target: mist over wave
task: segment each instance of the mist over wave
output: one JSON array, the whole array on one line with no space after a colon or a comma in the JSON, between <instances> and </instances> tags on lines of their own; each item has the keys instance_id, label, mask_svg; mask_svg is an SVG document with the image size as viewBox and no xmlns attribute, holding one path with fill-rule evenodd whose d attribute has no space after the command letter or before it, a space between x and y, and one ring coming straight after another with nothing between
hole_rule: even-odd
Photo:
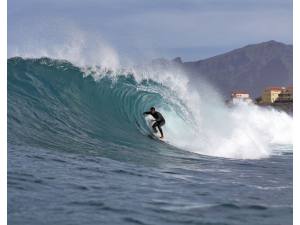
<instances>
[{"instance_id":1,"label":"mist over wave","mask_svg":"<svg viewBox=\"0 0 300 225\"><path fill-rule=\"evenodd\" d=\"M36 28L34 32L28 31L21 27L18 28L18 34L23 36L23 41L17 45L9 45L8 52L8 57L20 56L24 58L36 58L45 57L62 60L66 60L78 66L83 67L87 65L91 68L100 66L108 69L115 70L120 67L120 60L117 51L98 33L87 32L83 30L76 25L67 20L51 18L49 22L41 21L36 24ZM129 60L125 63L129 64ZM23 34L26 32L25 37Z\"/></svg>"}]
</instances>

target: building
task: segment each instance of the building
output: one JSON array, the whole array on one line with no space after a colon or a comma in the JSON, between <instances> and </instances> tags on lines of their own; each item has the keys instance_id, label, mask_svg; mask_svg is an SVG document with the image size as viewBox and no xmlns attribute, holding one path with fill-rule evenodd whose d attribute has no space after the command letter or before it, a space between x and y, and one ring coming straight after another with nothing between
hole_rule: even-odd
<instances>
[{"instance_id":1,"label":"building","mask_svg":"<svg viewBox=\"0 0 300 225\"><path fill-rule=\"evenodd\" d=\"M250 94L244 91L235 91L231 93L231 100L230 102L234 104L237 104L242 102L251 103L252 101L251 97L250 99Z\"/></svg>"},{"instance_id":2,"label":"building","mask_svg":"<svg viewBox=\"0 0 300 225\"><path fill-rule=\"evenodd\" d=\"M282 103L293 102L293 88L294 87L291 86L287 87L288 88L282 90L282 91L278 96L278 98L273 102L278 103Z\"/></svg>"},{"instance_id":3,"label":"building","mask_svg":"<svg viewBox=\"0 0 300 225\"><path fill-rule=\"evenodd\" d=\"M287 89L284 87L270 87L265 89L262 95L262 103L265 104L271 104L275 102L278 98L280 94L284 92Z\"/></svg>"}]
</instances>

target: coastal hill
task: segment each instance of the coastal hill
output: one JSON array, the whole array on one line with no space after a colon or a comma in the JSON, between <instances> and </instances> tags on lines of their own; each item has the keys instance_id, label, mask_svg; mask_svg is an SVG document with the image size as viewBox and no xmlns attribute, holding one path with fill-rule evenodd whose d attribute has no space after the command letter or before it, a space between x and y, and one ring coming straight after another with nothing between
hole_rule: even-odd
<instances>
[{"instance_id":1,"label":"coastal hill","mask_svg":"<svg viewBox=\"0 0 300 225\"><path fill-rule=\"evenodd\" d=\"M292 73L293 63L293 46L274 41L269 41L261 43L249 45L229 52L224 54L218 55L210 58L192 62L182 62L181 58L178 57L173 60L173 63L183 68L194 80L199 80L201 83L201 78L207 80L217 88L225 98L227 96L234 90L243 90L249 92L253 98L260 96L264 88L270 86L287 86L292 85L293 79Z\"/></svg>"}]
</instances>

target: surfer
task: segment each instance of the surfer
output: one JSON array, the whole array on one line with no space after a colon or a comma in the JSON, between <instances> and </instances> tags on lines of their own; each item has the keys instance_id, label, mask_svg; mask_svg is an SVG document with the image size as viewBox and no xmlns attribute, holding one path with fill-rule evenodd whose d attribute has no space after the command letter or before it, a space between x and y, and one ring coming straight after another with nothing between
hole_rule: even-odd
<instances>
[{"instance_id":1,"label":"surfer","mask_svg":"<svg viewBox=\"0 0 300 225\"><path fill-rule=\"evenodd\" d=\"M163 132L161 128L165 123L165 119L164 118L160 112L156 111L154 107L151 107L149 112L144 112L143 115L147 115L149 114L151 115L156 119L154 120L155 122L152 126L154 132L157 133L157 127L160 132L161 136L160 138L163 138L164 137Z\"/></svg>"}]
</instances>

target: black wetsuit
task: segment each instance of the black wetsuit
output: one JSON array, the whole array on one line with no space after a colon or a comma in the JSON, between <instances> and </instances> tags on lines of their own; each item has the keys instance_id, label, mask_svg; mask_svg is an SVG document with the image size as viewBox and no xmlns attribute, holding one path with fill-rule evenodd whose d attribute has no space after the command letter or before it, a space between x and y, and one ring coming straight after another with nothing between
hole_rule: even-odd
<instances>
[{"instance_id":1,"label":"black wetsuit","mask_svg":"<svg viewBox=\"0 0 300 225\"><path fill-rule=\"evenodd\" d=\"M161 128L161 125L162 127L165 123L165 120L161 113L156 111L153 113L152 114L150 110L149 112L145 112L142 114L148 114L152 115L155 119L156 121L152 126L152 127L154 131L154 132L158 132L157 131L156 127L158 127L159 130L162 136L163 136L163 132Z\"/></svg>"}]
</instances>

